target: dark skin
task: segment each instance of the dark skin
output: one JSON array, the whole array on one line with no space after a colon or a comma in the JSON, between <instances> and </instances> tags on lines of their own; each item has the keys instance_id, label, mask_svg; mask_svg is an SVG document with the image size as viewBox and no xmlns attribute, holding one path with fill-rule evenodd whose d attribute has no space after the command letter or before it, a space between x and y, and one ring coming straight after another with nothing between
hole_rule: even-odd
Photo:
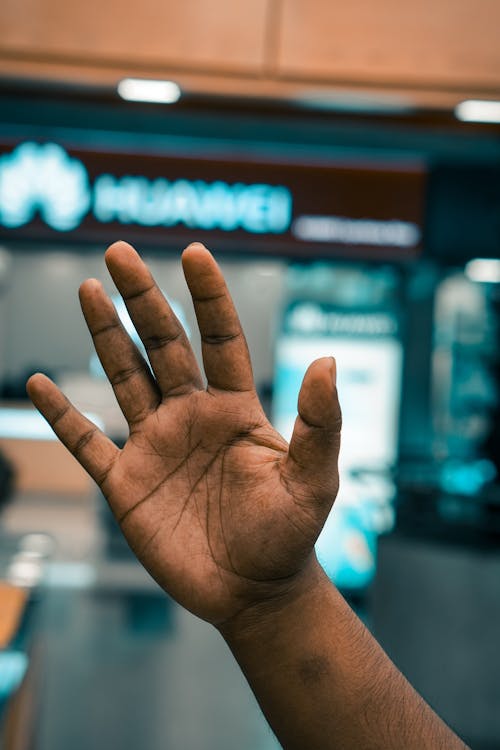
<instances>
[{"instance_id":1,"label":"dark skin","mask_svg":"<svg viewBox=\"0 0 500 750\"><path fill-rule=\"evenodd\" d=\"M106 251L106 264L146 348L152 373L125 331L99 281L89 279L80 288L81 305L98 354L129 425L130 436L121 450L79 413L47 377L37 374L28 381L28 394L66 446L101 487L132 549L157 582L182 605L218 628L243 669L271 725L285 748L308 750L377 748L415 750L465 747L410 687L324 575L314 555L314 545L337 493L341 417L335 384L336 369L333 358L318 359L308 369L299 394L298 414L290 445L276 432L266 418L255 391L247 345L223 276L211 254L200 244L194 243L183 252L182 263L199 324L206 386L186 335L143 262L132 247L120 241Z\"/></svg>"},{"instance_id":2,"label":"dark skin","mask_svg":"<svg viewBox=\"0 0 500 750\"><path fill-rule=\"evenodd\" d=\"M48 379L36 374L28 383L28 392L60 437L101 487L132 549L162 587L191 612L218 626L278 586L288 587L310 561L316 539L330 509L338 487L337 458L339 444L340 414L334 383L335 365L332 359L320 360L310 368L301 397L301 412L293 451L268 422L255 391L248 350L234 306L218 266L205 248L194 243L183 254L183 265L201 331L206 387L187 337L141 259L129 245L117 242L106 253L106 264L146 347L155 378L125 332L110 301L98 280L87 280L80 288L81 306L99 356L130 427L130 437L121 451L78 413ZM332 469L318 477L317 468L327 462Z\"/></svg>"}]
</instances>

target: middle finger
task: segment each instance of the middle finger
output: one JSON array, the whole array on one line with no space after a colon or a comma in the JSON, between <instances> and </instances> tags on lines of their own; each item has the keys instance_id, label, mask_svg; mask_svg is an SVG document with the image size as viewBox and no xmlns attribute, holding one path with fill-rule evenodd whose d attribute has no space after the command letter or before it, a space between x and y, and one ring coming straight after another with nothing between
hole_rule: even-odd
<instances>
[{"instance_id":1,"label":"middle finger","mask_svg":"<svg viewBox=\"0 0 500 750\"><path fill-rule=\"evenodd\" d=\"M156 283L151 273L134 248L124 242L118 242L108 248L105 258L111 276L123 298L135 327L146 349L150 363L159 387L164 396L180 395L204 387L197 362L184 330Z\"/></svg>"}]
</instances>

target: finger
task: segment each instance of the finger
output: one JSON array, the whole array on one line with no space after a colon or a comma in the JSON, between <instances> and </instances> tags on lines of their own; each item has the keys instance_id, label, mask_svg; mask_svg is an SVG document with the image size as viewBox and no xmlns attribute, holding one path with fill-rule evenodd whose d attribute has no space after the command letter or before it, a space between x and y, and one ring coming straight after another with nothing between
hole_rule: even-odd
<instances>
[{"instance_id":1,"label":"finger","mask_svg":"<svg viewBox=\"0 0 500 750\"><path fill-rule=\"evenodd\" d=\"M154 280L151 273L134 248L124 242L116 242L106 252L105 257L108 269L126 305L138 333L143 342L160 390L165 396L178 395L202 388L203 383L197 362L184 330Z\"/></svg>"},{"instance_id":2,"label":"finger","mask_svg":"<svg viewBox=\"0 0 500 750\"><path fill-rule=\"evenodd\" d=\"M183 253L182 260L185 277L192 297L201 336L203 361L208 384L214 388L226 390L240 391L251 390L253 386L253 378L249 352L239 319L221 271L211 253L201 243L193 243Z\"/></svg>"},{"instance_id":3,"label":"finger","mask_svg":"<svg viewBox=\"0 0 500 750\"><path fill-rule=\"evenodd\" d=\"M309 367L304 377L298 400L298 413L285 466L288 478L300 483L310 490L311 498L329 510L338 490L338 457L340 445L341 414L336 387L336 367L334 358L326 357L314 361Z\"/></svg>"},{"instance_id":4,"label":"finger","mask_svg":"<svg viewBox=\"0 0 500 750\"><path fill-rule=\"evenodd\" d=\"M121 409L129 424L139 422L156 409L161 399L161 395L149 368L139 351L125 330L111 301L105 293L101 283L94 279L89 279L80 286L80 301L83 313L94 342L94 346L108 378L112 386Z\"/></svg>"},{"instance_id":5,"label":"finger","mask_svg":"<svg viewBox=\"0 0 500 750\"><path fill-rule=\"evenodd\" d=\"M50 379L41 374L36 374L30 378L27 384L27 391L33 403L46 419L60 440L101 488L104 485L119 454L119 450L113 442L108 438L89 420L78 411Z\"/></svg>"}]
</instances>

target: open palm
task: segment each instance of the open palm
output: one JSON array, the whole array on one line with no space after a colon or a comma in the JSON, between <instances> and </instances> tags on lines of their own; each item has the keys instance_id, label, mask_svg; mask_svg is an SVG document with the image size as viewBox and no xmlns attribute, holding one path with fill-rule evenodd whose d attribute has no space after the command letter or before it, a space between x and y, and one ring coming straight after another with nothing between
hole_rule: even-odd
<instances>
[{"instance_id":1,"label":"open palm","mask_svg":"<svg viewBox=\"0 0 500 750\"><path fill-rule=\"evenodd\" d=\"M42 375L33 376L27 385L30 396L62 441L101 487L132 549L161 586L188 609L218 626L253 604L292 584L312 559L314 544L337 492L340 415L335 386L335 362L329 358L315 361L306 373L299 398L299 414L290 446L269 424L255 393L247 345L222 275L212 255L200 244L191 244L183 254L183 268L190 289L201 335L206 388L187 337L144 263L132 247L120 241L107 250L106 263L148 353L150 369L126 333L109 298L98 281L89 279L80 289L81 305L99 356L130 428L129 440L121 451L71 405L52 382Z\"/></svg>"}]
</instances>

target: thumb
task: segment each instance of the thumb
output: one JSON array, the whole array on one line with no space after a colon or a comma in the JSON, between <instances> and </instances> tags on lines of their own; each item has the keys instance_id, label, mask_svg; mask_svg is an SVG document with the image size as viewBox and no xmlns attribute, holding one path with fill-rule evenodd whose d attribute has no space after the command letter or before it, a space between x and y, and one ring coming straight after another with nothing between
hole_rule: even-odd
<instances>
[{"instance_id":1,"label":"thumb","mask_svg":"<svg viewBox=\"0 0 500 750\"><path fill-rule=\"evenodd\" d=\"M324 357L313 362L307 370L302 383L298 400L298 416L295 423L285 467L287 479L304 486L300 493L311 496L316 501L326 505L329 511L338 490L338 457L340 445L341 413L336 386L336 364L333 357Z\"/></svg>"}]
</instances>

